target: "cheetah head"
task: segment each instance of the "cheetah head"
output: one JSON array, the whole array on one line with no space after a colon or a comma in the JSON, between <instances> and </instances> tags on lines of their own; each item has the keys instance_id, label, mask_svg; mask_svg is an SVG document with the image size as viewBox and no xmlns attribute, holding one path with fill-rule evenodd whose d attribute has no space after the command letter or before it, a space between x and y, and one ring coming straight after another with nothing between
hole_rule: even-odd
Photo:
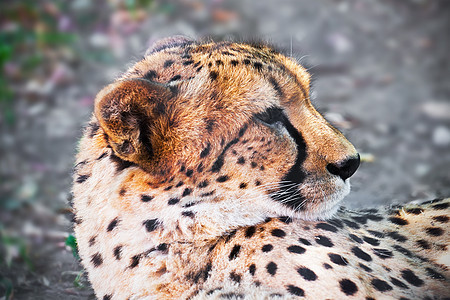
<instances>
[{"instance_id":1,"label":"cheetah head","mask_svg":"<svg viewBox=\"0 0 450 300\"><path fill-rule=\"evenodd\" d=\"M350 189L349 180L359 166L359 156L352 144L314 109L309 98L310 76L304 67L267 46L231 43L196 43L183 38L162 40L147 52L146 56L121 78L101 91L95 100L95 113L109 145L117 157L134 165L148 178L149 188L173 187L166 197L185 207L206 207L220 218L230 211L251 218L263 218L273 216L286 216L311 220L328 218L335 212ZM183 182L183 187L176 187L175 182Z\"/></svg>"}]
</instances>

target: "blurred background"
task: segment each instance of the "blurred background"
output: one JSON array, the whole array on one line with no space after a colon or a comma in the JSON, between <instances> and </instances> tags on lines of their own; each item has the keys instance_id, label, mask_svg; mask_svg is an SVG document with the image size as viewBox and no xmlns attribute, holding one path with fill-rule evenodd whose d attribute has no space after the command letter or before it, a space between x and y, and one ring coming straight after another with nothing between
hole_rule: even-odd
<instances>
[{"instance_id":1,"label":"blurred background","mask_svg":"<svg viewBox=\"0 0 450 300\"><path fill-rule=\"evenodd\" d=\"M248 0L212 1L188 0L175 1L131 0L91 1L87 0L55 1L32 0L28 1L2 1L0 5L0 287L0 299L95 299L77 261L72 234L68 201L70 197L71 173L78 140L93 108L93 101L97 91L142 57L147 47L160 38L180 34L195 38L210 37L217 40L251 37L269 41L310 68L314 80L312 95L313 101L320 111L349 138L363 155L364 161L352 180L353 190L344 205L354 208L405 202L416 199L430 199L450 195L450 78L449 56L450 2L434 0L362 0L356 1L338 0L252 1Z\"/></svg>"}]
</instances>

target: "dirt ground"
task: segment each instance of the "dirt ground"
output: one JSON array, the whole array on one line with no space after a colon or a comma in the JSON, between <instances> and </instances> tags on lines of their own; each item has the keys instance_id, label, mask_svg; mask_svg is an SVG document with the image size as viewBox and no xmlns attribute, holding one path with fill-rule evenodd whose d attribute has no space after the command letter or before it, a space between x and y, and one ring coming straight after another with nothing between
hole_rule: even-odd
<instances>
[{"instance_id":1,"label":"dirt ground","mask_svg":"<svg viewBox=\"0 0 450 300\"><path fill-rule=\"evenodd\" d=\"M71 174L77 142L92 111L93 100L97 92L142 56L148 46L159 38L177 34L198 38L210 36L216 40L255 38L267 40L309 67L314 79L312 98L317 108L351 140L365 160L352 179L352 191L343 204L352 208L403 203L411 200L450 196L450 76L449 55L450 2L434 0L377 1L311 0L281 1L220 0L144 1L99 1L76 0L72 1L22 1L4 6L0 21L0 60L2 71L0 81L0 134L0 299L95 299L85 277L78 278L82 269L64 242L71 231L67 201L70 197Z\"/></svg>"}]
</instances>

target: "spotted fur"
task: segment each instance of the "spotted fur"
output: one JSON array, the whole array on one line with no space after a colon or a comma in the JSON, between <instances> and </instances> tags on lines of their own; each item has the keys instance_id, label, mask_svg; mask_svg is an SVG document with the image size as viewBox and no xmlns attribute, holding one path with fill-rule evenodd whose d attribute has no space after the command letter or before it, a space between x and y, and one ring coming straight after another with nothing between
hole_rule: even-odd
<instances>
[{"instance_id":1,"label":"spotted fur","mask_svg":"<svg viewBox=\"0 0 450 300\"><path fill-rule=\"evenodd\" d=\"M116 81L98 93L95 103L95 111L81 141L74 174L74 226L82 262L99 299L285 299L304 297L309 299L338 298L373 299L391 297L398 299L435 298L448 296L448 199L421 205L355 212L339 209L339 203L349 191L349 178L359 165L359 157L353 146L314 109L309 100L309 75L303 67L267 46L232 43L198 43L179 37L162 40L148 50L145 57Z\"/></svg>"}]
</instances>

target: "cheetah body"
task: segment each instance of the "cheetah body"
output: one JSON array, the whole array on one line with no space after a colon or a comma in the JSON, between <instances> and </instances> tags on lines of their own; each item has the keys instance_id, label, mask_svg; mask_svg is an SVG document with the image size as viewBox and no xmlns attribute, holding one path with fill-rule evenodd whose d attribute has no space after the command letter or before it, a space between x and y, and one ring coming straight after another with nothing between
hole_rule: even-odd
<instances>
[{"instance_id":1,"label":"cheetah body","mask_svg":"<svg viewBox=\"0 0 450 300\"><path fill-rule=\"evenodd\" d=\"M97 96L94 114L80 143L74 174L74 227L82 260L98 299L287 299L301 297L312 299L347 298L362 299L437 299L449 297L448 207L449 199L384 209L372 209L355 212L339 208L339 203L349 191L348 177L355 171L343 170L342 161L355 160L356 152L352 145L317 113L309 102L309 76L305 69L267 46L231 43L197 43L181 38L172 38L158 43L134 66L118 80L101 91Z\"/></svg>"}]
</instances>

